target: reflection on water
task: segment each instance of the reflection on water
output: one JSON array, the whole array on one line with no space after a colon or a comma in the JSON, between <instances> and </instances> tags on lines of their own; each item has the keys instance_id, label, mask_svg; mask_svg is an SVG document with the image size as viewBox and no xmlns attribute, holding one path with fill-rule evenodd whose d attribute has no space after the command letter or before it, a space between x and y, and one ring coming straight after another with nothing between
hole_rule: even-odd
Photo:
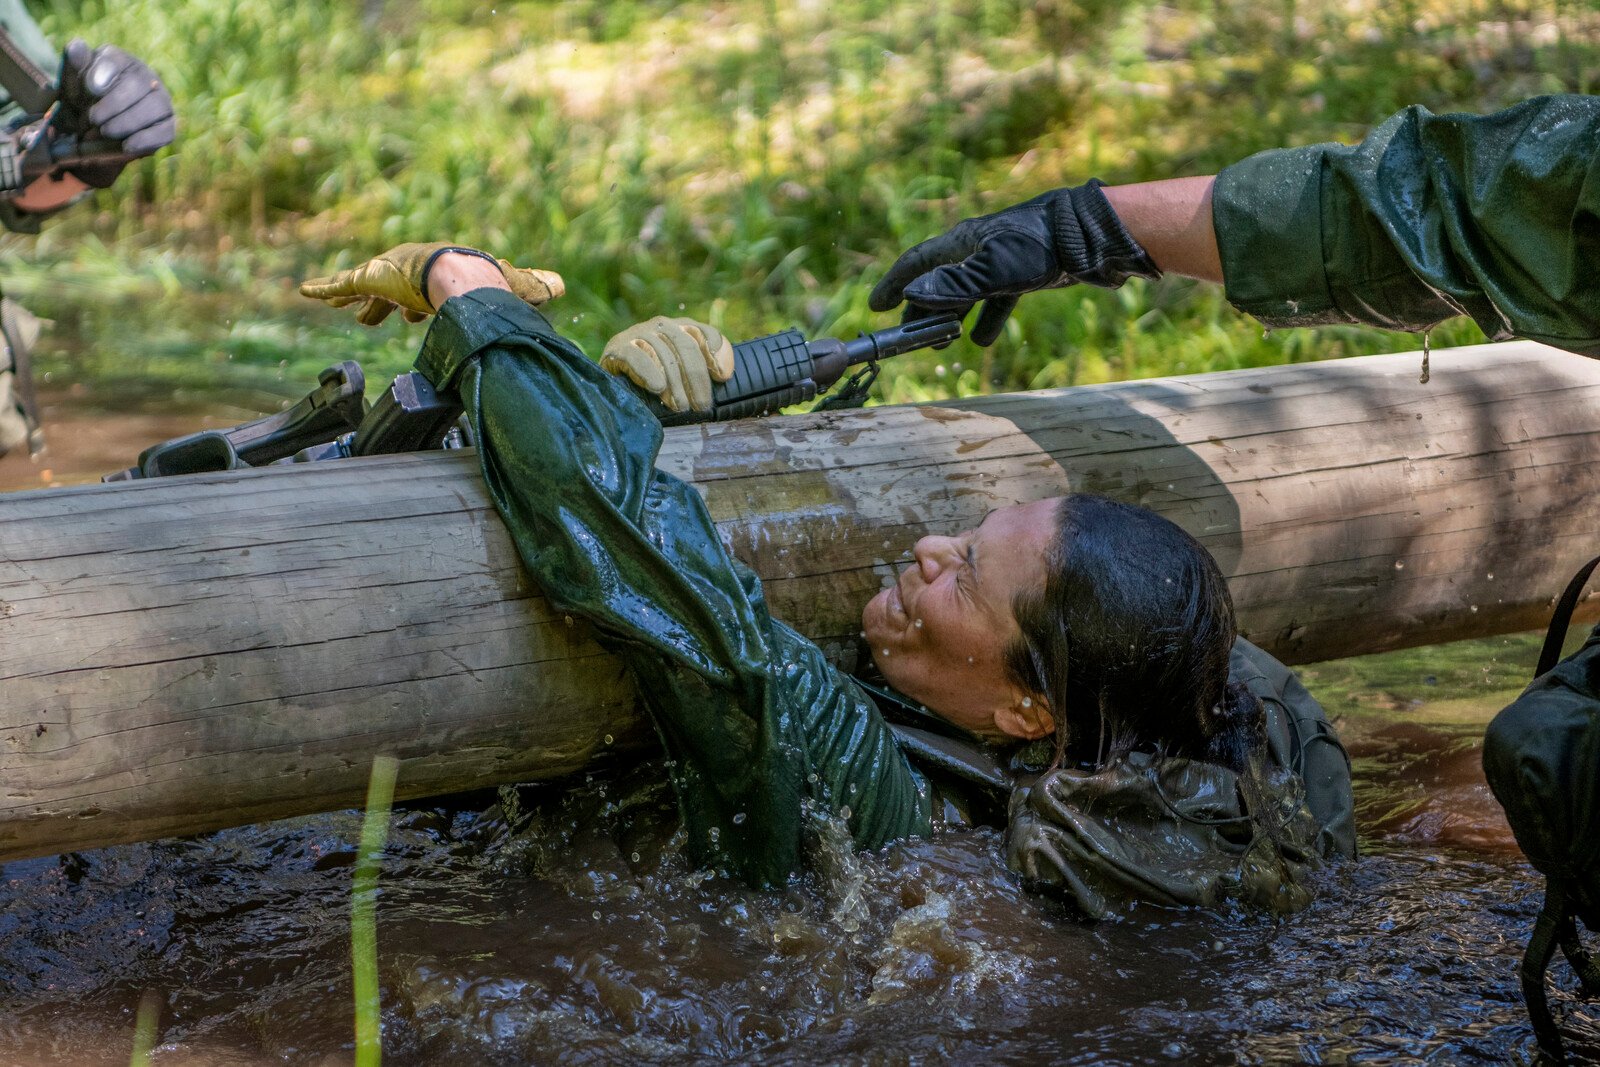
<instances>
[{"instance_id":1,"label":"reflection on water","mask_svg":"<svg viewBox=\"0 0 1600 1067\"><path fill-rule=\"evenodd\" d=\"M399 811L385 864L379 928L387 1061L419 1064L676 1062L701 1057L790 1062L902 1063L940 1059L1075 1063L1526 1062L1531 1049L1514 968L1538 905L1537 881L1513 848L1477 768L1477 722L1398 724L1364 714L1345 724L1356 758L1366 857L1327 871L1318 903L1289 921L1139 908L1122 921L1089 926L1019 889L1002 864L997 833L954 834L861 857L838 846L836 828L820 827L812 873L782 894L760 893L688 868L678 854L671 801L656 772L589 777L571 786L473 795ZM76 1064L125 1063L140 992L155 988L163 1006L159 1063L344 1063L351 1042L347 904L358 816L344 813L224 832L188 841L128 846L4 866L0 952L9 984L0 1011L0 1060ZM1600 1040L1600 1018L1563 993L1556 998L1571 1034Z\"/></svg>"},{"instance_id":2,"label":"reflection on water","mask_svg":"<svg viewBox=\"0 0 1600 1067\"><path fill-rule=\"evenodd\" d=\"M1290 920L1138 908L1121 921L1089 926L1019 889L1001 862L997 833L954 834L861 857L839 846L839 828L819 826L811 873L782 894L758 893L687 867L677 851L672 806L657 769L399 808L383 873L379 937L387 1062L404 1064L619 1063L754 1058L773 1063L1044 1062L1063 1063L1530 1062L1532 1049L1515 967L1538 905L1537 879L1521 859L1480 774L1481 727L1527 675L1537 639L1520 637L1315 666L1306 679L1341 723L1353 760L1365 858L1327 870L1319 902ZM0 866L0 1063L126 1064L140 995L154 989L161 1007L157 1064L330 1064L350 1061L349 888L360 818L343 812L171 842L127 846ZM92 480L160 438L249 418L254 410L102 417L71 401L55 412L52 454L43 469L16 455L0 461L0 487ZM1573 976L1558 965L1556 1006L1574 1043L1600 1043L1596 1009L1572 1000Z\"/></svg>"}]
</instances>

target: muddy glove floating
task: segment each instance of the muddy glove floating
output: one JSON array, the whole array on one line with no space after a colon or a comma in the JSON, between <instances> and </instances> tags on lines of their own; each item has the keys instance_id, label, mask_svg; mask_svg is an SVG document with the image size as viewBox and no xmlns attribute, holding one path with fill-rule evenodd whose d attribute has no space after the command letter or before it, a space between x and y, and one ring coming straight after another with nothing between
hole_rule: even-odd
<instances>
[{"instance_id":1,"label":"muddy glove floating","mask_svg":"<svg viewBox=\"0 0 1600 1067\"><path fill-rule=\"evenodd\" d=\"M624 375L644 392L657 396L671 412L706 411L713 407L712 382L728 382L735 369L734 347L716 328L689 318L672 318L658 316L617 333L605 346L599 366L610 373Z\"/></svg>"},{"instance_id":2,"label":"muddy glove floating","mask_svg":"<svg viewBox=\"0 0 1600 1067\"><path fill-rule=\"evenodd\" d=\"M1095 179L1082 186L1055 190L993 214L964 220L945 233L918 244L902 254L868 296L872 311L888 311L904 299L910 303L907 318L921 318L936 313L964 315L981 300L985 305L970 333L973 342L986 347L996 341L1021 294L1080 283L1115 289L1130 277L1157 278L1161 272L1140 244L1127 232Z\"/></svg>"},{"instance_id":3,"label":"muddy glove floating","mask_svg":"<svg viewBox=\"0 0 1600 1067\"><path fill-rule=\"evenodd\" d=\"M481 251L444 242L401 244L357 267L344 270L329 277L311 279L300 284L300 294L340 308L360 304L356 318L364 325L378 325L398 307L407 322L419 322L435 311L426 295L428 270L440 255L451 252L477 256L496 264L512 292L530 306L538 307L565 294L564 280L553 271L518 267Z\"/></svg>"},{"instance_id":4,"label":"muddy glove floating","mask_svg":"<svg viewBox=\"0 0 1600 1067\"><path fill-rule=\"evenodd\" d=\"M59 76L58 104L52 122L59 131L84 139L115 142L121 154L134 158L150 155L172 142L177 130L171 95L155 72L141 60L112 45L92 49L83 41L74 39L64 50ZM126 164L120 161L82 165L69 172L88 185L99 188L111 186Z\"/></svg>"}]
</instances>

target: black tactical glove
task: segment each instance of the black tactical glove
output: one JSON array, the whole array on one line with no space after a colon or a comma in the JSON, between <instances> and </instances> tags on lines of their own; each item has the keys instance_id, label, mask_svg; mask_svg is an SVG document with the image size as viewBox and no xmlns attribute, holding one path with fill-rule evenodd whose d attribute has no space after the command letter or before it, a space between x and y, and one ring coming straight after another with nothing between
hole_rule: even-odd
<instances>
[{"instance_id":1,"label":"black tactical glove","mask_svg":"<svg viewBox=\"0 0 1600 1067\"><path fill-rule=\"evenodd\" d=\"M134 158L150 155L172 142L177 129L171 96L159 78L146 64L113 45L91 50L84 41L75 39L64 50L59 79L58 107L53 124L61 133L76 135L82 141L99 140L114 142L121 153ZM81 166L68 171L86 184L98 188L110 187L126 163L100 163Z\"/></svg>"},{"instance_id":2,"label":"black tactical glove","mask_svg":"<svg viewBox=\"0 0 1600 1067\"><path fill-rule=\"evenodd\" d=\"M985 305L969 335L979 346L992 345L1021 295L1040 289L1061 288L1078 282L1115 289L1130 277L1158 278L1162 272L1123 226L1101 189L1103 183L1093 180L1082 186L1054 190L991 215L964 220L945 233L921 243L902 254L868 296L873 311L886 311L908 300L907 319L954 311L963 317L980 300Z\"/></svg>"}]
</instances>

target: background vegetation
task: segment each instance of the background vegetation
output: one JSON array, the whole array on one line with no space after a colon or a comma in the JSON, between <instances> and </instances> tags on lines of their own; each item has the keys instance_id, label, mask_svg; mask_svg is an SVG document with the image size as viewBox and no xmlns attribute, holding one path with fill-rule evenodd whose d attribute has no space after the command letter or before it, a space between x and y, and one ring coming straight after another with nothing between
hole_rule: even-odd
<instances>
[{"instance_id":1,"label":"background vegetation","mask_svg":"<svg viewBox=\"0 0 1600 1067\"><path fill-rule=\"evenodd\" d=\"M34 3L52 37L118 43L149 61L172 87L183 125L178 148L137 166L113 190L51 222L41 238L7 238L4 285L59 324L46 364L54 376L250 382L288 393L310 387L320 366L353 355L375 376L406 366L419 334L397 325L366 333L292 295L292 279L355 261L396 240L456 239L564 272L571 288L557 319L587 348L638 318L679 308L712 319L737 338L790 326L846 336L875 323L864 305L869 285L901 249L963 217L1095 175L1113 183L1210 172L1263 147L1356 138L1404 104L1486 111L1541 92L1600 90L1600 14L1588 0L805 0L507 2L503 0L58 0ZM1171 278L1110 293L1080 288L1029 298L993 350L961 346L900 364L881 388L893 401L1232 368L1417 347L1419 339L1348 328L1265 333L1209 287ZM1481 340L1469 323L1436 330L1435 345Z\"/></svg>"}]
</instances>

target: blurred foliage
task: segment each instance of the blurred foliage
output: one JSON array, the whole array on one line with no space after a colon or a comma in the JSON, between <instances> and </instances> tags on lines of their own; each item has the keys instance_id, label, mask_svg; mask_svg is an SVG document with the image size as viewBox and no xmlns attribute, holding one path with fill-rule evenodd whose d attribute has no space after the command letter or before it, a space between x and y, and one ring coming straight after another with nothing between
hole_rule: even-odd
<instances>
[{"instance_id":1,"label":"blurred foliage","mask_svg":"<svg viewBox=\"0 0 1600 1067\"><path fill-rule=\"evenodd\" d=\"M450 238L564 272L570 286L558 321L589 349L632 320L681 307L742 338L790 325L843 336L873 324L864 302L872 279L904 248L963 217L1091 176L1122 182L1210 172L1261 148L1357 137L1405 103L1484 112L1545 91L1600 91L1600 15L1587 0L847 0L484 2L480 0L184 0L60 0L36 5L52 37L117 43L151 62L171 86L183 125L178 149L132 168L115 190L51 223L40 239L11 239L7 284L82 337L84 367L166 373L233 362L292 371L308 388L317 367L349 354L378 362L374 374L403 366L418 336L394 326L363 335L293 297L288 279L353 262L395 241ZM1231 311L1217 289L1174 278L1108 292L1080 288L1028 298L994 349L958 348L898 363L881 388L892 401L1205 371L1418 347L1417 339L1357 329L1272 332ZM1437 345L1482 339L1464 322L1434 331Z\"/></svg>"}]
</instances>

